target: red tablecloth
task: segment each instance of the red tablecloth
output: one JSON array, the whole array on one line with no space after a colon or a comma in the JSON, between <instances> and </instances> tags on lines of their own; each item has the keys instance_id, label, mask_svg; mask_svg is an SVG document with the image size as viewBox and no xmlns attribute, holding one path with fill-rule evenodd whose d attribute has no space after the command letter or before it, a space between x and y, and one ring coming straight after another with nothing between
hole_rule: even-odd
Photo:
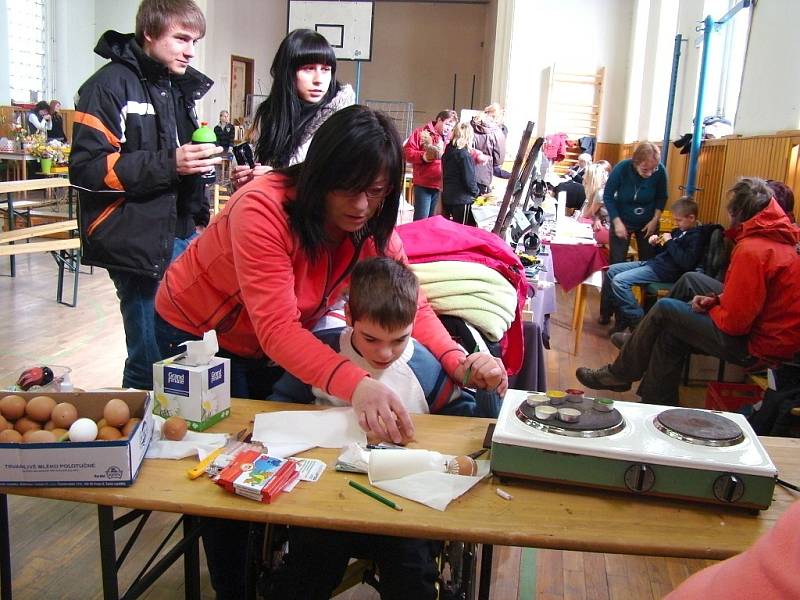
<instances>
[{"instance_id":1,"label":"red tablecloth","mask_svg":"<svg viewBox=\"0 0 800 600\"><path fill-rule=\"evenodd\" d=\"M555 278L565 291L569 291L581 283L593 273L608 265L607 255L600 246L589 244L551 244L548 245L552 254L552 259Z\"/></svg>"}]
</instances>

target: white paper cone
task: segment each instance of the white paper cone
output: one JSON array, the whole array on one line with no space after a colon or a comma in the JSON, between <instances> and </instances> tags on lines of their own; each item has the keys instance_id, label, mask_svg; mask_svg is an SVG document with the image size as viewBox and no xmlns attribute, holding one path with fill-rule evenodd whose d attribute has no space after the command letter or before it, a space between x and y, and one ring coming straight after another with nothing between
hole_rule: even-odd
<instances>
[{"instance_id":1,"label":"white paper cone","mask_svg":"<svg viewBox=\"0 0 800 600\"><path fill-rule=\"evenodd\" d=\"M384 449L370 451L369 466L368 471L370 482L398 479L411 474L428 471L445 472L447 458L439 453L421 449Z\"/></svg>"}]
</instances>

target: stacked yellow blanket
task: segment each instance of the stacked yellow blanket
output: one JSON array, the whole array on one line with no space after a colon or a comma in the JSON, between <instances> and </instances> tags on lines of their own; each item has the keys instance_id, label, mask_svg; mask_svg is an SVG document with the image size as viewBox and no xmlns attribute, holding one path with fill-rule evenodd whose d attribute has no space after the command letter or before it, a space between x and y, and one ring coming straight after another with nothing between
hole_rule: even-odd
<instances>
[{"instance_id":1,"label":"stacked yellow blanket","mask_svg":"<svg viewBox=\"0 0 800 600\"><path fill-rule=\"evenodd\" d=\"M516 289L500 274L487 266L475 263L459 261L437 261L409 265L415 273L428 300L437 314L449 315L460 317L478 329L491 341L499 341L514 320L517 303Z\"/></svg>"}]
</instances>

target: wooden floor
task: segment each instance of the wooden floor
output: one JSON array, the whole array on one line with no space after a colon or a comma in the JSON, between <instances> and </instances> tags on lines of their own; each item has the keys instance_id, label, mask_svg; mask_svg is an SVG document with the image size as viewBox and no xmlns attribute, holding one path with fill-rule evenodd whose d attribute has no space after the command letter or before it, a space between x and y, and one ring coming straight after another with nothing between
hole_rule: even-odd
<instances>
[{"instance_id":1,"label":"wooden floor","mask_svg":"<svg viewBox=\"0 0 800 600\"><path fill-rule=\"evenodd\" d=\"M120 385L125 351L120 315L113 287L105 271L96 269L94 275L81 275L78 308L69 308L55 303L56 265L49 255L18 256L16 279L9 278L8 261L0 262L0 305L4 307L0 330L0 388L13 382L24 368L41 364L70 366L75 386L85 388ZM494 554L493 600L540 598L550 600L579 598L616 600L660 598L691 573L711 563L707 561L654 558L498 547ZM102 594L95 507L64 502L10 497L14 593L18 600L49 598L102 598ZM577 384L573 373L577 365L600 366L615 355L603 328L596 324L597 294L591 292L580 356L572 357L569 330L573 295L558 294L558 313L551 318L552 349L545 354L549 387L564 388ZM144 597L151 600L183 597L182 567L179 561ZM144 534L144 547L154 549L175 520L173 515L154 515ZM133 551L120 578L124 586L140 571L145 553ZM361 586L340 597L355 600L378 598L372 588ZM203 598L214 598L203 560L202 585ZM695 404L703 391L697 389L681 391L687 404ZM124 530L117 535L120 548L129 533ZM631 392L614 396L621 399L637 399Z\"/></svg>"}]
</instances>

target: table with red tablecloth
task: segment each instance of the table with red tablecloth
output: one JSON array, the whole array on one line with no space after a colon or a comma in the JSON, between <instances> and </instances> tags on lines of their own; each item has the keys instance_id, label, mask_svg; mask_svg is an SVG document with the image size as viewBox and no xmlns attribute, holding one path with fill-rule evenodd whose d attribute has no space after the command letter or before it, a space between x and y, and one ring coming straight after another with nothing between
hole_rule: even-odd
<instances>
[{"instance_id":1,"label":"table with red tablecloth","mask_svg":"<svg viewBox=\"0 0 800 600\"><path fill-rule=\"evenodd\" d=\"M556 280L565 292L572 290L597 271L608 265L608 259L605 250L596 244L568 243L550 243L549 247L552 255L553 269Z\"/></svg>"}]
</instances>

